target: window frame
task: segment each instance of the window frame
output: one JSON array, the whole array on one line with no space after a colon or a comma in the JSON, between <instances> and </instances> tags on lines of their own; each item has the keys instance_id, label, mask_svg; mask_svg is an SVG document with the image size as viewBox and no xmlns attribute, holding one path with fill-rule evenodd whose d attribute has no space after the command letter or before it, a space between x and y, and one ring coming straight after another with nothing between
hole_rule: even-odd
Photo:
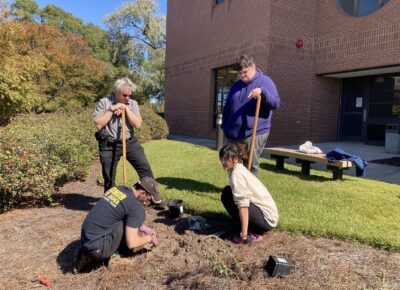
<instances>
[{"instance_id":1,"label":"window frame","mask_svg":"<svg viewBox=\"0 0 400 290\"><path fill-rule=\"evenodd\" d=\"M342 5L343 2L341 1L350 1L348 0L337 0L336 2L341 11L346 14L355 17L361 17L369 15L376 12L389 2L391 0L376 0L379 1L379 8L373 11L366 14L359 15L360 5L360 0L351 0L354 4L353 9L353 13L351 13L345 10Z\"/></svg>"},{"instance_id":2,"label":"window frame","mask_svg":"<svg viewBox=\"0 0 400 290\"><path fill-rule=\"evenodd\" d=\"M212 113L212 128L215 129L216 127L216 119L218 114L222 112L230 89L234 82L239 79L238 76L238 72L235 68L234 64L226 66L213 69L213 84L214 88L213 93L214 105ZM228 85L230 86L222 87L219 86L218 71L226 70L227 75L231 74L236 76L233 78L225 77L222 82L226 81L231 84ZM218 96L221 92L221 101L218 100ZM235 73L231 73L228 71L235 71Z\"/></svg>"}]
</instances>

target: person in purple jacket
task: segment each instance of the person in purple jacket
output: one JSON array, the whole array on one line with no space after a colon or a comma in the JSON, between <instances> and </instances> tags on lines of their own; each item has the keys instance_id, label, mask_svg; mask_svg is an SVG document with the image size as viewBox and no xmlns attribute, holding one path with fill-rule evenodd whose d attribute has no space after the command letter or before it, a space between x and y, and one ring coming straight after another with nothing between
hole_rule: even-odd
<instances>
[{"instance_id":1,"label":"person in purple jacket","mask_svg":"<svg viewBox=\"0 0 400 290\"><path fill-rule=\"evenodd\" d=\"M265 146L270 132L271 125L272 111L280 107L280 99L275 85L271 78L263 74L261 70L257 69L254 61L252 57L248 55L242 55L237 59L236 68L238 70L239 78L231 87L223 109L222 127L224 132L226 144L231 144L238 143L245 144L249 151L254 126L256 106L258 96L261 96L261 105L259 115L254 151L251 168L251 172L255 175L258 175L259 165L259 160L262 150Z\"/></svg>"}]
</instances>

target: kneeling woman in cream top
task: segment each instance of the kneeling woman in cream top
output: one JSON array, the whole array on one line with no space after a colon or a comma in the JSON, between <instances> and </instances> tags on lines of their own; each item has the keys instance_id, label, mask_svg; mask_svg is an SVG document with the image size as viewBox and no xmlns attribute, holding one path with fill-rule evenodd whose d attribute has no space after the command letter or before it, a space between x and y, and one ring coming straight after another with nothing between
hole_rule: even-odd
<instances>
[{"instance_id":1,"label":"kneeling woman in cream top","mask_svg":"<svg viewBox=\"0 0 400 290\"><path fill-rule=\"evenodd\" d=\"M240 236L234 240L238 243L245 243L262 240L262 234L277 226L279 218L277 207L270 193L257 177L252 174L248 169L243 166L242 160L246 155L244 148L237 144L232 144L222 147L219 153L221 164L224 169L228 171L230 186L226 186L222 191L221 200L225 208L238 227L240 224Z\"/></svg>"}]
</instances>

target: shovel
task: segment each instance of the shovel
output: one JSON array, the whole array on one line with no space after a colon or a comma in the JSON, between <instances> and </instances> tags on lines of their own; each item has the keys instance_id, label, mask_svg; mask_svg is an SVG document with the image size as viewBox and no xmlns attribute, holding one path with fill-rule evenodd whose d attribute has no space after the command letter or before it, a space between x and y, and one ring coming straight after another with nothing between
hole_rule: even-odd
<instances>
[{"instance_id":1,"label":"shovel","mask_svg":"<svg viewBox=\"0 0 400 290\"><path fill-rule=\"evenodd\" d=\"M257 102L256 106L255 117L252 135L250 148L249 152L248 169L249 170L251 170L252 162L254 151L256 134L258 123L259 114L260 108L261 98L260 94L257 98Z\"/></svg>"},{"instance_id":2,"label":"shovel","mask_svg":"<svg viewBox=\"0 0 400 290\"><path fill-rule=\"evenodd\" d=\"M122 138L123 156L123 182L126 187L127 185L127 181L126 162L126 136L125 117L125 109L124 111L123 109L121 119L122 117Z\"/></svg>"}]
</instances>

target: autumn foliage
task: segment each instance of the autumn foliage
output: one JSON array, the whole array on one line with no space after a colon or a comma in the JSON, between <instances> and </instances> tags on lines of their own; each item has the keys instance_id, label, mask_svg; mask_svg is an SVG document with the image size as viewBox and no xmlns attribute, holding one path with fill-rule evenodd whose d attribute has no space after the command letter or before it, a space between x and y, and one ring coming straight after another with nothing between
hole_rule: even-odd
<instances>
[{"instance_id":1,"label":"autumn foliage","mask_svg":"<svg viewBox=\"0 0 400 290\"><path fill-rule=\"evenodd\" d=\"M106 93L101 91L104 87L103 83L109 69L109 64L103 62L95 57L92 50L85 39L70 33L61 33L56 27L43 24L30 23L26 22L9 21L0 25L0 99L2 106L0 106L0 122L7 121L10 117L19 113L33 111L38 112L53 111L59 108L72 108L86 106L93 103L96 97Z\"/></svg>"}]
</instances>

